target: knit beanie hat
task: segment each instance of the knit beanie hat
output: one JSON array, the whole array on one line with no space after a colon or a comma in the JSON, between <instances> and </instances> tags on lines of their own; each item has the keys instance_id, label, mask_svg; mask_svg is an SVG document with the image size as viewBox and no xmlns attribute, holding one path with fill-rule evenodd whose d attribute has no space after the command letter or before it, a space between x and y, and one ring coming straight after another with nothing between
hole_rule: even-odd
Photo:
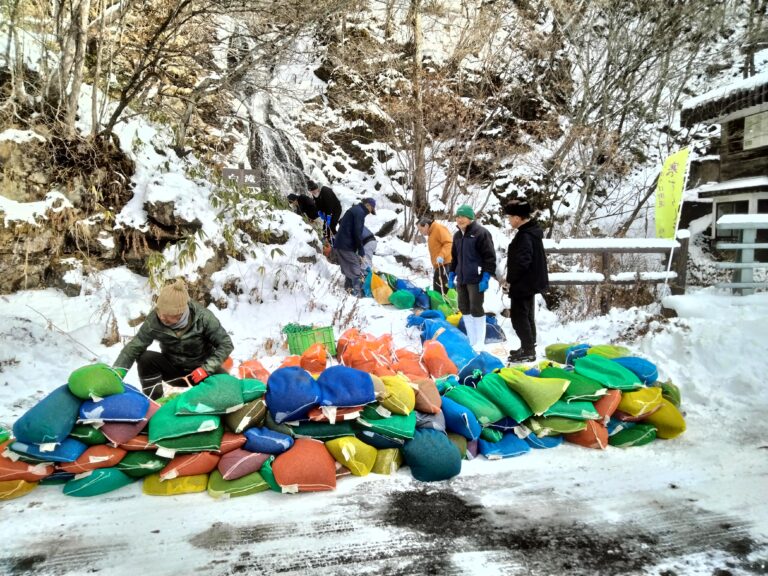
<instances>
[{"instance_id":1,"label":"knit beanie hat","mask_svg":"<svg viewBox=\"0 0 768 576\"><path fill-rule=\"evenodd\" d=\"M531 206L527 201L523 200L514 200L505 205L504 210L505 214L511 216L517 216L527 220L531 215Z\"/></svg>"},{"instance_id":2,"label":"knit beanie hat","mask_svg":"<svg viewBox=\"0 0 768 576\"><path fill-rule=\"evenodd\" d=\"M467 218L471 220L475 220L475 213L472 207L466 204L459 207L456 211L455 216L462 216Z\"/></svg>"},{"instance_id":3,"label":"knit beanie hat","mask_svg":"<svg viewBox=\"0 0 768 576\"><path fill-rule=\"evenodd\" d=\"M156 309L157 313L165 316L174 316L181 315L188 308L189 296L183 279L177 279L173 284L169 284L162 288L158 296L156 304Z\"/></svg>"}]
</instances>

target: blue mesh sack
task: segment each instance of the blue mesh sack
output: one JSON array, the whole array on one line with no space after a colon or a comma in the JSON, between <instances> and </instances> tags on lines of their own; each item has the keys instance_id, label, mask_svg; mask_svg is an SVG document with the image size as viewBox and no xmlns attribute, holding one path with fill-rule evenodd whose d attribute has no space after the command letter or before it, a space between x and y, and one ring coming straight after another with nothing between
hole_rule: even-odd
<instances>
[{"instance_id":1,"label":"blue mesh sack","mask_svg":"<svg viewBox=\"0 0 768 576\"><path fill-rule=\"evenodd\" d=\"M475 440L479 438L481 433L481 425L471 410L454 401L447 397L443 397L442 410L446 424L446 430L460 435L470 440Z\"/></svg>"},{"instance_id":2,"label":"blue mesh sack","mask_svg":"<svg viewBox=\"0 0 768 576\"><path fill-rule=\"evenodd\" d=\"M514 419L507 416L501 420L494 423L489 427L504 432L510 432L519 426L519 422Z\"/></svg>"},{"instance_id":3,"label":"blue mesh sack","mask_svg":"<svg viewBox=\"0 0 768 576\"><path fill-rule=\"evenodd\" d=\"M504 363L497 357L486 351L481 351L462 368L460 370L458 377L459 383L470 386L475 387L484 375L491 373L495 370L504 367Z\"/></svg>"},{"instance_id":4,"label":"blue mesh sack","mask_svg":"<svg viewBox=\"0 0 768 576\"><path fill-rule=\"evenodd\" d=\"M42 461L51 462L73 462L82 455L88 447L86 444L72 438L67 437L60 443L56 444L52 450L44 450L45 445L15 441L10 446L11 451Z\"/></svg>"},{"instance_id":5,"label":"blue mesh sack","mask_svg":"<svg viewBox=\"0 0 768 576\"><path fill-rule=\"evenodd\" d=\"M658 370L655 364L641 357L627 356L629 357L621 357L612 359L612 361L617 363L634 373L644 385L651 385L658 380Z\"/></svg>"},{"instance_id":6,"label":"blue mesh sack","mask_svg":"<svg viewBox=\"0 0 768 576\"><path fill-rule=\"evenodd\" d=\"M525 442L534 449L547 449L557 447L563 443L563 436L545 436L539 437L534 434L530 434L525 438Z\"/></svg>"},{"instance_id":7,"label":"blue mesh sack","mask_svg":"<svg viewBox=\"0 0 768 576\"><path fill-rule=\"evenodd\" d=\"M404 444L405 440L401 438L393 438L369 429L363 429L356 432L356 437L365 443L378 449L382 449L401 448Z\"/></svg>"},{"instance_id":8,"label":"blue mesh sack","mask_svg":"<svg viewBox=\"0 0 768 576\"><path fill-rule=\"evenodd\" d=\"M149 398L135 388L126 384L124 393L111 395L96 401L88 400L83 402L80 408L79 418L80 422L98 423L103 422L138 422L145 418L150 404Z\"/></svg>"},{"instance_id":9,"label":"blue mesh sack","mask_svg":"<svg viewBox=\"0 0 768 576\"><path fill-rule=\"evenodd\" d=\"M14 437L20 442L32 444L61 443L72 430L77 420L81 400L72 394L66 384L54 390L31 408L15 422L12 429Z\"/></svg>"},{"instance_id":10,"label":"blue mesh sack","mask_svg":"<svg viewBox=\"0 0 768 576\"><path fill-rule=\"evenodd\" d=\"M431 429L417 429L412 439L406 442L403 448L404 459L415 479L426 482L446 480L455 476L461 472L461 463L462 457L460 451L444 432Z\"/></svg>"},{"instance_id":11,"label":"blue mesh sack","mask_svg":"<svg viewBox=\"0 0 768 576\"><path fill-rule=\"evenodd\" d=\"M565 364L569 365L573 365L574 361L587 355L588 351L592 346L584 342L583 344L576 344L567 348L565 354Z\"/></svg>"},{"instance_id":12,"label":"blue mesh sack","mask_svg":"<svg viewBox=\"0 0 768 576\"><path fill-rule=\"evenodd\" d=\"M493 315L486 315L486 327L485 344L494 343L506 342L506 336L498 322L497 318Z\"/></svg>"},{"instance_id":13,"label":"blue mesh sack","mask_svg":"<svg viewBox=\"0 0 768 576\"><path fill-rule=\"evenodd\" d=\"M306 419L310 409L318 405L321 397L320 388L316 380L305 370L299 367L286 367L275 370L270 376L267 383L266 401L268 409L274 420L278 424L289 421Z\"/></svg>"},{"instance_id":14,"label":"blue mesh sack","mask_svg":"<svg viewBox=\"0 0 768 576\"><path fill-rule=\"evenodd\" d=\"M519 456L530 451L531 447L523 440L519 438L513 433L507 433L497 442L489 442L481 438L479 441L479 452L489 460L506 458Z\"/></svg>"},{"instance_id":15,"label":"blue mesh sack","mask_svg":"<svg viewBox=\"0 0 768 576\"><path fill-rule=\"evenodd\" d=\"M291 436L274 431L264 427L256 427L247 429L244 433L247 439L243 449L253 452L259 452L269 454L280 454L288 450L293 445L294 440Z\"/></svg>"},{"instance_id":16,"label":"blue mesh sack","mask_svg":"<svg viewBox=\"0 0 768 576\"><path fill-rule=\"evenodd\" d=\"M417 419L416 424L417 429L422 428L429 428L441 431L446 433L446 427L444 415L440 412L435 414L416 411L416 415Z\"/></svg>"},{"instance_id":17,"label":"blue mesh sack","mask_svg":"<svg viewBox=\"0 0 768 576\"><path fill-rule=\"evenodd\" d=\"M339 365L326 368L317 379L317 386L319 390L319 405L324 406L347 407L360 406L376 401L373 381L370 374L354 368Z\"/></svg>"}]
</instances>

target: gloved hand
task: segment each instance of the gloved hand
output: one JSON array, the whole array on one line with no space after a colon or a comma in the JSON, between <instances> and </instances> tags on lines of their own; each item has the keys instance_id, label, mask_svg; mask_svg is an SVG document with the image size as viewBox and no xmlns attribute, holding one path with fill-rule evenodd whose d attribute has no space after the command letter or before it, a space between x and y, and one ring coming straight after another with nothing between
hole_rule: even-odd
<instances>
[{"instance_id":1,"label":"gloved hand","mask_svg":"<svg viewBox=\"0 0 768 576\"><path fill-rule=\"evenodd\" d=\"M444 263L444 259L442 256L438 256L436 259L436 263L439 265L441 265Z\"/></svg>"},{"instance_id":2,"label":"gloved hand","mask_svg":"<svg viewBox=\"0 0 768 576\"><path fill-rule=\"evenodd\" d=\"M111 369L122 379L120 380L125 379L126 376L128 371L126 368L120 367L114 367Z\"/></svg>"},{"instance_id":3,"label":"gloved hand","mask_svg":"<svg viewBox=\"0 0 768 576\"><path fill-rule=\"evenodd\" d=\"M198 367L189 374L188 377L194 384L198 384L203 380L209 375L205 369L201 367Z\"/></svg>"},{"instance_id":4,"label":"gloved hand","mask_svg":"<svg viewBox=\"0 0 768 576\"><path fill-rule=\"evenodd\" d=\"M451 289L455 288L455 273L453 272L449 272L448 277L448 288Z\"/></svg>"},{"instance_id":5,"label":"gloved hand","mask_svg":"<svg viewBox=\"0 0 768 576\"><path fill-rule=\"evenodd\" d=\"M490 275L488 272L484 272L482 277L478 285L478 289L480 293L484 292L488 289L489 285Z\"/></svg>"}]
</instances>

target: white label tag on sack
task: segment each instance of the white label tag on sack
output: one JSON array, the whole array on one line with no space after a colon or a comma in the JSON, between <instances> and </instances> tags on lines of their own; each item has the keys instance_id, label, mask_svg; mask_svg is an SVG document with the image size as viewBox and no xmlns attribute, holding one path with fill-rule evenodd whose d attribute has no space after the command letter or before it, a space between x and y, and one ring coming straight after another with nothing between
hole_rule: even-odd
<instances>
[{"instance_id":1,"label":"white label tag on sack","mask_svg":"<svg viewBox=\"0 0 768 576\"><path fill-rule=\"evenodd\" d=\"M375 410L378 414L384 418L386 418L390 417L392 413L388 409L383 406L379 405Z\"/></svg>"},{"instance_id":2,"label":"white label tag on sack","mask_svg":"<svg viewBox=\"0 0 768 576\"><path fill-rule=\"evenodd\" d=\"M281 486L282 493L290 494L294 494L299 492L299 488L298 484L293 484L291 485Z\"/></svg>"},{"instance_id":3,"label":"white label tag on sack","mask_svg":"<svg viewBox=\"0 0 768 576\"><path fill-rule=\"evenodd\" d=\"M55 443L47 443L39 444L40 453L41 452L51 452L55 450L58 445L58 443L53 442Z\"/></svg>"},{"instance_id":4,"label":"white label tag on sack","mask_svg":"<svg viewBox=\"0 0 768 576\"><path fill-rule=\"evenodd\" d=\"M527 438L531 433L530 429L528 429L524 424L520 424L514 427L513 430L515 434L518 438L523 439Z\"/></svg>"},{"instance_id":5,"label":"white label tag on sack","mask_svg":"<svg viewBox=\"0 0 768 576\"><path fill-rule=\"evenodd\" d=\"M322 414L328 419L329 423L335 424L337 417L337 407L333 406L322 406L321 409Z\"/></svg>"},{"instance_id":6,"label":"white label tag on sack","mask_svg":"<svg viewBox=\"0 0 768 576\"><path fill-rule=\"evenodd\" d=\"M174 458L176 451L172 449L162 448L164 447L158 447L156 450L156 455L163 458L167 458L171 459Z\"/></svg>"}]
</instances>

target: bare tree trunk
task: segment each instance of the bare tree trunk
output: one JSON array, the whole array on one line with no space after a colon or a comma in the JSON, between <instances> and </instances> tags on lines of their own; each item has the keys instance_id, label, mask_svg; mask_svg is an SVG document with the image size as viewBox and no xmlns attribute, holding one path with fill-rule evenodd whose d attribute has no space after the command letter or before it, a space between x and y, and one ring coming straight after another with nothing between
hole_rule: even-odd
<instances>
[{"instance_id":1,"label":"bare tree trunk","mask_svg":"<svg viewBox=\"0 0 768 576\"><path fill-rule=\"evenodd\" d=\"M424 123L422 89L422 31L420 10L421 6L421 0L411 0L411 12L414 48L412 81L415 106L413 118L414 136L414 143L413 147L414 163L412 210L414 217L418 217L424 214L428 209L426 186L425 158L426 134Z\"/></svg>"},{"instance_id":2,"label":"bare tree trunk","mask_svg":"<svg viewBox=\"0 0 768 576\"><path fill-rule=\"evenodd\" d=\"M389 39L392 37L393 29L393 15L394 5L396 0L387 0L386 7L386 12L384 29L384 33L385 39Z\"/></svg>"},{"instance_id":3,"label":"bare tree trunk","mask_svg":"<svg viewBox=\"0 0 768 576\"><path fill-rule=\"evenodd\" d=\"M78 108L78 102L83 79L83 73L85 65L85 59L87 40L88 21L90 10L90 0L81 0L76 6L72 16L72 33L75 51L72 64L71 85L67 98L65 125L70 132L74 132L75 124Z\"/></svg>"}]
</instances>

